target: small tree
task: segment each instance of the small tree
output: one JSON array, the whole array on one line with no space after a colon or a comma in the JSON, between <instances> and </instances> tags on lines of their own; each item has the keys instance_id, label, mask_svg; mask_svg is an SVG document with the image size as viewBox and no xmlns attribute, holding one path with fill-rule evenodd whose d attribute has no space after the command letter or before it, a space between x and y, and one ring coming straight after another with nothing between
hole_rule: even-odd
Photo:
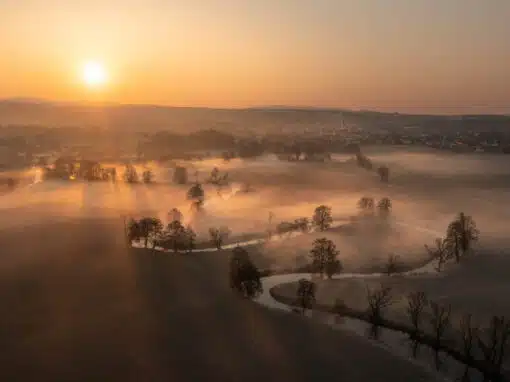
<instances>
[{"instance_id":1,"label":"small tree","mask_svg":"<svg viewBox=\"0 0 510 382\"><path fill-rule=\"evenodd\" d=\"M390 215L392 207L392 203L390 199L386 197L384 197L378 202L377 206L379 213L379 214L382 218L386 218Z\"/></svg>"},{"instance_id":2,"label":"small tree","mask_svg":"<svg viewBox=\"0 0 510 382\"><path fill-rule=\"evenodd\" d=\"M426 296L424 292L413 292L408 295L407 302L408 300L407 313L411 322L413 330L409 336L410 341L411 339L413 357L416 358L418 350L418 347L420 343L419 339L423 332L421 326L421 321L424 310L428 304Z\"/></svg>"},{"instance_id":3,"label":"small tree","mask_svg":"<svg viewBox=\"0 0 510 382\"><path fill-rule=\"evenodd\" d=\"M130 164L127 164L123 175L125 182L130 183L136 183L139 181L138 174L135 168L135 167Z\"/></svg>"},{"instance_id":4,"label":"small tree","mask_svg":"<svg viewBox=\"0 0 510 382\"><path fill-rule=\"evenodd\" d=\"M388 257L387 262L385 266L385 272L387 276L390 276L398 271L399 265L399 256L394 254L390 254Z\"/></svg>"},{"instance_id":5,"label":"small tree","mask_svg":"<svg viewBox=\"0 0 510 382\"><path fill-rule=\"evenodd\" d=\"M447 237L446 239L452 253L455 257L456 261L459 262L461 256L465 255L472 249L472 244L478 240L479 236L479 232L474 221L471 216L466 215L461 212L456 219L449 224L447 231Z\"/></svg>"},{"instance_id":6,"label":"small tree","mask_svg":"<svg viewBox=\"0 0 510 382\"><path fill-rule=\"evenodd\" d=\"M149 184L147 183L152 183L154 178L153 172L150 170L145 170L142 175L143 181L144 183Z\"/></svg>"},{"instance_id":7,"label":"small tree","mask_svg":"<svg viewBox=\"0 0 510 382\"><path fill-rule=\"evenodd\" d=\"M303 278L298 281L297 296L297 304L301 309L301 313L304 314L307 309L311 309L315 301L316 284L313 282Z\"/></svg>"},{"instance_id":8,"label":"small tree","mask_svg":"<svg viewBox=\"0 0 510 382\"><path fill-rule=\"evenodd\" d=\"M160 219L156 218L149 217L145 217L140 220L138 224L139 224L141 236L144 240L144 245L147 249L149 239L156 239L163 230L163 225Z\"/></svg>"},{"instance_id":9,"label":"small tree","mask_svg":"<svg viewBox=\"0 0 510 382\"><path fill-rule=\"evenodd\" d=\"M218 168L216 167L214 167L210 174L209 180L208 181L213 184L218 184L220 180L220 173Z\"/></svg>"},{"instance_id":10,"label":"small tree","mask_svg":"<svg viewBox=\"0 0 510 382\"><path fill-rule=\"evenodd\" d=\"M260 280L260 274L257 268L253 263L250 258L247 251L243 248L238 246L239 247L234 248L230 262L229 280L231 288L239 293L246 298L252 298L256 297L262 293L262 284Z\"/></svg>"},{"instance_id":11,"label":"small tree","mask_svg":"<svg viewBox=\"0 0 510 382\"><path fill-rule=\"evenodd\" d=\"M187 226L182 233L182 237L183 245L182 243L183 250L187 253L191 253L195 248L196 238L196 234L192 228L191 226Z\"/></svg>"},{"instance_id":12,"label":"small tree","mask_svg":"<svg viewBox=\"0 0 510 382\"><path fill-rule=\"evenodd\" d=\"M310 252L312 260L312 266L314 271L319 274L321 279L325 273L330 278L342 269L342 266L337 257L339 253L334 243L330 240L326 238L318 238L313 242L313 246Z\"/></svg>"},{"instance_id":13,"label":"small tree","mask_svg":"<svg viewBox=\"0 0 510 382\"><path fill-rule=\"evenodd\" d=\"M218 249L216 250L221 250L223 244L227 239L230 234L230 230L226 227L221 227L219 228L209 228L209 233L211 241L211 243Z\"/></svg>"},{"instance_id":14,"label":"small tree","mask_svg":"<svg viewBox=\"0 0 510 382\"><path fill-rule=\"evenodd\" d=\"M475 345L478 334L478 327L474 326L472 322L472 316L469 314L462 316L460 323L460 325L462 340L462 345L463 354L466 360L465 365L464 372L461 378L461 382L470 382L469 372L470 366L473 361L473 346Z\"/></svg>"},{"instance_id":15,"label":"small tree","mask_svg":"<svg viewBox=\"0 0 510 382\"><path fill-rule=\"evenodd\" d=\"M388 167L386 166L382 166L377 169L377 172L379 176L381 181L385 183L388 183L389 179L389 176L390 172Z\"/></svg>"},{"instance_id":16,"label":"small tree","mask_svg":"<svg viewBox=\"0 0 510 382\"><path fill-rule=\"evenodd\" d=\"M393 303L391 293L391 287L382 285L376 290L370 290L367 285L368 318L371 325L369 332L370 337L374 339L379 339L379 329L382 324L383 320L383 314L387 307Z\"/></svg>"},{"instance_id":17,"label":"small tree","mask_svg":"<svg viewBox=\"0 0 510 382\"><path fill-rule=\"evenodd\" d=\"M435 355L435 359L436 369L439 370L440 368L440 363L439 352L443 345L447 332L451 325L450 318L451 310L451 306L445 307L433 302L430 303L432 317L431 315L430 323L432 327L434 340L432 348L433 348Z\"/></svg>"},{"instance_id":18,"label":"small tree","mask_svg":"<svg viewBox=\"0 0 510 382\"><path fill-rule=\"evenodd\" d=\"M332 210L330 206L321 205L316 208L312 219L313 223L320 231L324 231L328 229L331 225L333 221L332 216Z\"/></svg>"},{"instance_id":19,"label":"small tree","mask_svg":"<svg viewBox=\"0 0 510 382\"><path fill-rule=\"evenodd\" d=\"M300 231L304 233L308 232L310 223L309 224L309 219L304 217L305 218L301 218L295 219L294 223L295 229Z\"/></svg>"},{"instance_id":20,"label":"small tree","mask_svg":"<svg viewBox=\"0 0 510 382\"><path fill-rule=\"evenodd\" d=\"M425 247L431 258L437 260L437 266L434 268L439 272L441 272L444 264L450 256L450 251L452 247L448 245L448 241L445 239L437 238L435 241L435 246L431 248L425 244Z\"/></svg>"},{"instance_id":21,"label":"small tree","mask_svg":"<svg viewBox=\"0 0 510 382\"><path fill-rule=\"evenodd\" d=\"M142 234L139 222L134 219L131 218L127 224L127 238L130 244L134 241L138 242L142 239Z\"/></svg>"},{"instance_id":22,"label":"small tree","mask_svg":"<svg viewBox=\"0 0 510 382\"><path fill-rule=\"evenodd\" d=\"M364 212L366 212L373 213L374 207L374 199L370 197L366 197L367 196L360 198L360 200L358 202L358 208Z\"/></svg>"},{"instance_id":23,"label":"small tree","mask_svg":"<svg viewBox=\"0 0 510 382\"><path fill-rule=\"evenodd\" d=\"M184 249L184 246L186 234L186 230L180 221L174 221L169 223L164 234L164 242L166 246L172 249L176 254L180 250Z\"/></svg>"}]
</instances>

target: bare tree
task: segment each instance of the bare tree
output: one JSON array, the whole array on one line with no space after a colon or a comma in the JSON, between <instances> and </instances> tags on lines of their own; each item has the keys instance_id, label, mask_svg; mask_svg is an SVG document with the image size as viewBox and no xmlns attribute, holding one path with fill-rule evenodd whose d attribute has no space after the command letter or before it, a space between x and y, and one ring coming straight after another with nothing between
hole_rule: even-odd
<instances>
[{"instance_id":1,"label":"bare tree","mask_svg":"<svg viewBox=\"0 0 510 382\"><path fill-rule=\"evenodd\" d=\"M332 211L331 207L323 205L319 205L315 210L312 220L313 224L321 231L324 231L328 229L333 221L332 216Z\"/></svg>"},{"instance_id":2,"label":"bare tree","mask_svg":"<svg viewBox=\"0 0 510 382\"><path fill-rule=\"evenodd\" d=\"M470 378L469 374L470 366L469 366L473 361L473 348L476 342L478 334L478 327L474 326L472 322L472 316L468 314L462 317L460 321L460 327L463 347L462 348L464 356L466 360L465 367L463 374L461 378L461 382L469 382Z\"/></svg>"},{"instance_id":3,"label":"bare tree","mask_svg":"<svg viewBox=\"0 0 510 382\"><path fill-rule=\"evenodd\" d=\"M391 294L392 288L388 286L379 285L381 286L375 290L370 290L367 285L368 318L371 325L369 333L370 337L374 339L378 339L380 334L379 329L382 323L383 319L383 314L386 308L393 303Z\"/></svg>"},{"instance_id":4,"label":"bare tree","mask_svg":"<svg viewBox=\"0 0 510 382\"><path fill-rule=\"evenodd\" d=\"M209 228L209 233L212 244L218 249L216 250L221 250L223 244L230 234L230 231L228 227L222 226L224 227L216 228Z\"/></svg>"},{"instance_id":5,"label":"bare tree","mask_svg":"<svg viewBox=\"0 0 510 382\"><path fill-rule=\"evenodd\" d=\"M484 373L484 381L492 380L501 378L501 371L503 363L507 354L508 342L510 331L510 322L502 316L494 316L491 320L489 328L483 331L478 330L477 343L483 355L484 360L486 364L486 369Z\"/></svg>"},{"instance_id":6,"label":"bare tree","mask_svg":"<svg viewBox=\"0 0 510 382\"><path fill-rule=\"evenodd\" d=\"M451 325L450 318L451 310L451 306L445 307L433 302L430 303L431 311L432 315L430 321L433 331L434 343L432 347L435 353L435 359L436 369L439 370L440 368L440 363L439 352L442 346L446 336L447 332Z\"/></svg>"},{"instance_id":7,"label":"bare tree","mask_svg":"<svg viewBox=\"0 0 510 382\"><path fill-rule=\"evenodd\" d=\"M313 282L303 278L298 281L297 296L297 304L301 309L301 313L304 314L307 309L311 309L315 302L316 284Z\"/></svg>"},{"instance_id":8,"label":"bare tree","mask_svg":"<svg viewBox=\"0 0 510 382\"><path fill-rule=\"evenodd\" d=\"M387 262L385 266L385 273L389 276L390 276L398 271L399 266L400 262L399 260L399 256L394 254L390 254L388 257Z\"/></svg>"},{"instance_id":9,"label":"bare tree","mask_svg":"<svg viewBox=\"0 0 510 382\"><path fill-rule=\"evenodd\" d=\"M434 247L430 247L425 244L425 247L431 258L437 260L437 264L435 268L438 272L441 272L445 263L447 259L451 257L451 251L452 247L449 244L447 239L436 238L434 245Z\"/></svg>"},{"instance_id":10,"label":"bare tree","mask_svg":"<svg viewBox=\"0 0 510 382\"><path fill-rule=\"evenodd\" d=\"M336 273L342 269L342 265L337 258L339 253L334 243L330 240L326 238L318 238L313 242L313 246L310 252L312 260L312 266L315 272L320 274L321 279L325 273L330 278Z\"/></svg>"},{"instance_id":11,"label":"bare tree","mask_svg":"<svg viewBox=\"0 0 510 382\"><path fill-rule=\"evenodd\" d=\"M409 336L410 341L411 339L413 357L416 358L420 341L419 340L423 332L421 327L422 317L424 310L427 306L428 302L426 296L424 292L413 292L409 294L407 299L408 303L407 309L407 313L410 319L413 329Z\"/></svg>"}]
</instances>

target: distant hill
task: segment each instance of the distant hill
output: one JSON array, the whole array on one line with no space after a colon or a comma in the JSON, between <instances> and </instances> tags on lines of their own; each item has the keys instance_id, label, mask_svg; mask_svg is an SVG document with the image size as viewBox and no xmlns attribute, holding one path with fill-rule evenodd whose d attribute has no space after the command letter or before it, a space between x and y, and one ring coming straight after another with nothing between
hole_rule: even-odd
<instances>
[{"instance_id":1,"label":"distant hill","mask_svg":"<svg viewBox=\"0 0 510 382\"><path fill-rule=\"evenodd\" d=\"M300 125L330 127L340 125L345 122L368 128L402 127L408 125L433 126L442 125L449 126L467 123L470 127L474 124L505 125L510 128L510 116L455 116L407 115L395 113L383 113L371 111L354 111L338 109L277 106L271 106L237 109L223 109L142 105L105 104L78 102L73 103L53 102L37 99L17 98L15 99L0 100L0 125L34 125L52 127L106 127L114 130L143 131L173 130L177 132L185 132L212 128L220 130L259 131L278 131L281 126L287 128Z\"/></svg>"}]
</instances>

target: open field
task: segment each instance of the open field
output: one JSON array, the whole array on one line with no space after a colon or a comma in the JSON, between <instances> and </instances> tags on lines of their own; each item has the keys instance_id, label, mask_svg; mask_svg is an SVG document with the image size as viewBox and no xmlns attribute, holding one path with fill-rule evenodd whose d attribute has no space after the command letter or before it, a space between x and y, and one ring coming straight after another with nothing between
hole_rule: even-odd
<instances>
[{"instance_id":1,"label":"open field","mask_svg":"<svg viewBox=\"0 0 510 382\"><path fill-rule=\"evenodd\" d=\"M7 381L84 381L99 380L118 381L219 380L234 381L329 380L338 377L359 381L428 380L421 370L355 337L316 325L301 318L269 310L235 296L227 286L227 253L205 253L188 256L168 256L142 250L127 250L123 242L122 227L117 221L92 220L50 224L31 228L2 230L0 240L3 249L0 270L0 348L5 350L0 369L0 379Z\"/></svg>"}]
</instances>

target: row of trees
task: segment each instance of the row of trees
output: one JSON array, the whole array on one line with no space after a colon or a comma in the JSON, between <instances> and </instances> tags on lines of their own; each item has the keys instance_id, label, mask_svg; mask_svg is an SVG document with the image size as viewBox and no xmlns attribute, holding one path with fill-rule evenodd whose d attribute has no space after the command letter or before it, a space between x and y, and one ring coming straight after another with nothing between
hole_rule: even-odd
<instances>
[{"instance_id":1,"label":"row of trees","mask_svg":"<svg viewBox=\"0 0 510 382\"><path fill-rule=\"evenodd\" d=\"M358 148L356 154L356 161L359 167L363 168L367 170L372 171L374 168L373 162L366 156L360 151L362 150ZM384 165L383 166L377 167L376 171L379 176L381 181L388 184L389 179L390 171L388 167Z\"/></svg>"},{"instance_id":2,"label":"row of trees","mask_svg":"<svg viewBox=\"0 0 510 382\"><path fill-rule=\"evenodd\" d=\"M440 351L445 352L464 363L465 367L460 380L466 382L470 380L470 368L475 367L482 372L485 381L502 379L502 368L507 355L510 333L510 321L502 316L494 316L485 327L475 324L470 314L462 315L456 329L452 321L451 306L444 306L433 301L429 301L425 293L420 291L409 293L406 298L406 315L409 321L408 325L393 323L384 317L388 308L397 301L392 294L392 288L381 284L378 288L371 289L367 287L367 310L360 314L349 309L341 299L337 299L332 310L339 322L344 316L349 315L364 319L369 323L368 334L372 339L380 339L381 328L386 327L407 333L413 357L417 358L420 345L425 344L434 351L436 368L440 370L442 363L440 357ZM306 310L313 309L316 302L317 286L315 282L305 279L300 279L297 286L295 305L300 309L296 310L304 314Z\"/></svg>"},{"instance_id":3,"label":"row of trees","mask_svg":"<svg viewBox=\"0 0 510 382\"><path fill-rule=\"evenodd\" d=\"M129 243L136 242L142 242L145 248L151 247L153 249L158 246L171 249L175 252L183 251L181 252L191 253L196 247L196 234L190 225L184 226L181 222L182 214L176 208L169 213L175 219L165 226L160 219L151 217L145 217L138 220L130 219L127 224L126 231L126 236ZM213 228L213 227L209 229L209 242L216 248L220 250L230 234L230 230L226 227Z\"/></svg>"}]
</instances>

